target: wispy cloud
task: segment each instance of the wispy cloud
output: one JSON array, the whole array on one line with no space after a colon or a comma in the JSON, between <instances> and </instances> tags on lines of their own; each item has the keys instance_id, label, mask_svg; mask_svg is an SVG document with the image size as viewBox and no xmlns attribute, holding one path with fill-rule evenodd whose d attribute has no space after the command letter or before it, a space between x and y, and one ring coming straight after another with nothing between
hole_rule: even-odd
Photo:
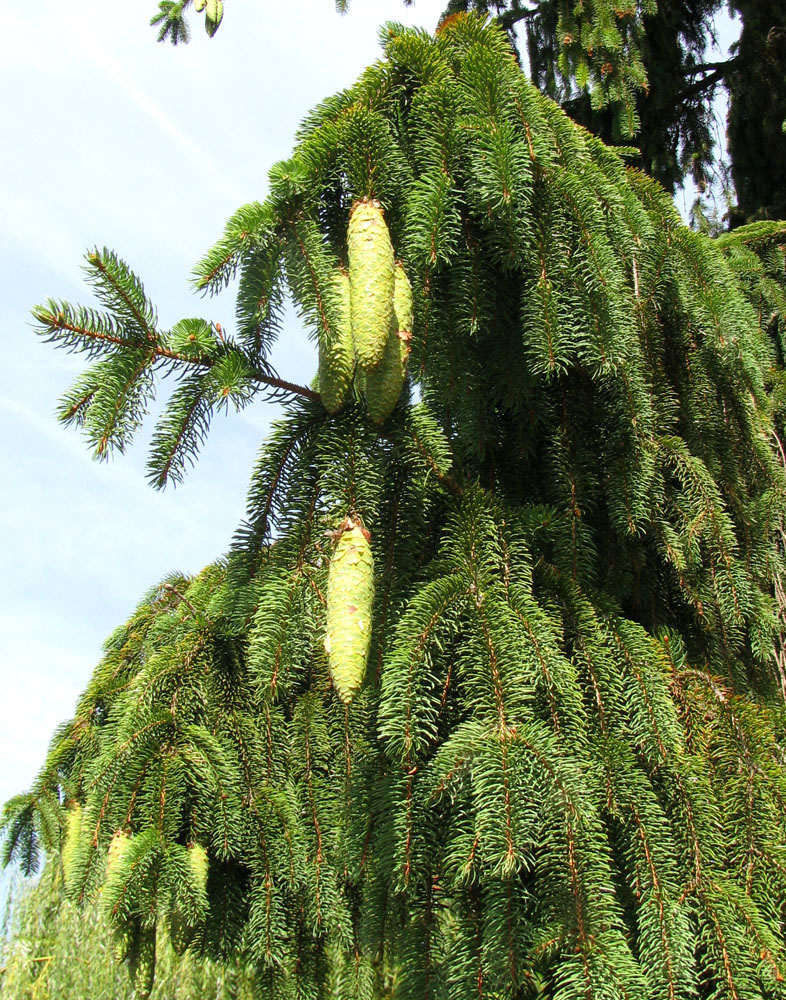
<instances>
[{"instance_id":1,"label":"wispy cloud","mask_svg":"<svg viewBox=\"0 0 786 1000\"><path fill-rule=\"evenodd\" d=\"M173 141L177 145L200 165L200 170L212 175L221 191L237 202L242 201L242 195L205 149L187 134L162 111L160 106L127 75L112 56L106 53L96 38L89 42L82 36L80 42L85 52L128 97L170 137Z\"/></svg>"}]
</instances>

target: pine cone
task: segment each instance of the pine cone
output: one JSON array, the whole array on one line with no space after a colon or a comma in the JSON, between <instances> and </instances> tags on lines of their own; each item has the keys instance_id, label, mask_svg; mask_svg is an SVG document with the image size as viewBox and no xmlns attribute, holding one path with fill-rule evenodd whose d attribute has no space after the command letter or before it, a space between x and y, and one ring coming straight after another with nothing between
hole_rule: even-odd
<instances>
[{"instance_id":1,"label":"pine cone","mask_svg":"<svg viewBox=\"0 0 786 1000\"><path fill-rule=\"evenodd\" d=\"M109 876L123 857L131 841L131 836L121 829L115 832L110 842L107 853L107 876Z\"/></svg>"},{"instance_id":2,"label":"pine cone","mask_svg":"<svg viewBox=\"0 0 786 1000\"><path fill-rule=\"evenodd\" d=\"M187 848L189 866L193 875L195 884L204 892L206 890L209 866L209 861L207 851L202 845L196 844L192 844Z\"/></svg>"},{"instance_id":3,"label":"pine cone","mask_svg":"<svg viewBox=\"0 0 786 1000\"><path fill-rule=\"evenodd\" d=\"M155 977L156 957L156 931L154 927L141 929L130 956L130 971L134 989L133 1000L147 1000L152 992Z\"/></svg>"},{"instance_id":4,"label":"pine cone","mask_svg":"<svg viewBox=\"0 0 786 1000\"><path fill-rule=\"evenodd\" d=\"M338 695L346 705L363 683L371 638L374 589L374 572L373 559L367 533L359 521L347 518L330 562L327 591L327 634L325 642L331 676Z\"/></svg>"},{"instance_id":5,"label":"pine cone","mask_svg":"<svg viewBox=\"0 0 786 1000\"><path fill-rule=\"evenodd\" d=\"M413 320L413 302L411 285L401 264L396 264L395 272L394 313L384 355L380 364L366 374L365 391L367 409L372 421L380 425L393 411L403 388L408 360Z\"/></svg>"},{"instance_id":6,"label":"pine cone","mask_svg":"<svg viewBox=\"0 0 786 1000\"><path fill-rule=\"evenodd\" d=\"M351 310L354 350L359 364L367 370L380 363L384 354L393 313L395 263L392 244L380 205L375 201L364 200L356 203L350 216L348 234L349 276L351 288Z\"/></svg>"}]
</instances>

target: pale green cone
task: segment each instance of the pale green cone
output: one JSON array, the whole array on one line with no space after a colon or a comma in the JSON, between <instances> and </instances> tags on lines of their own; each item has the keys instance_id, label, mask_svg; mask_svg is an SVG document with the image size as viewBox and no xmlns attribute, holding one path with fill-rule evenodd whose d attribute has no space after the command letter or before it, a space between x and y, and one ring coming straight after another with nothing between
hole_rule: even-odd
<instances>
[{"instance_id":1,"label":"pale green cone","mask_svg":"<svg viewBox=\"0 0 786 1000\"><path fill-rule=\"evenodd\" d=\"M121 829L115 832L109 844L107 855L107 877L111 874L123 857L127 849L131 842L131 837Z\"/></svg>"},{"instance_id":2,"label":"pale green cone","mask_svg":"<svg viewBox=\"0 0 786 1000\"><path fill-rule=\"evenodd\" d=\"M404 332L411 335L413 329L414 315L412 287L402 264L398 261L395 266L394 285L394 321L400 334Z\"/></svg>"},{"instance_id":3,"label":"pale green cone","mask_svg":"<svg viewBox=\"0 0 786 1000\"><path fill-rule=\"evenodd\" d=\"M379 365L365 374L365 395L368 414L374 423L381 424L393 411L403 388L408 360L413 319L413 300L411 286L402 265L397 263L395 271L394 313L384 355Z\"/></svg>"},{"instance_id":4,"label":"pale green cone","mask_svg":"<svg viewBox=\"0 0 786 1000\"><path fill-rule=\"evenodd\" d=\"M82 809L80 804L75 801L68 806L66 821L66 829L61 854L65 888L67 893L71 893L74 888L74 883L81 831L82 821Z\"/></svg>"},{"instance_id":5,"label":"pale green cone","mask_svg":"<svg viewBox=\"0 0 786 1000\"><path fill-rule=\"evenodd\" d=\"M383 423L395 408L403 387L406 374L407 361L410 350L408 341L410 336L408 332L400 332L391 327L383 359L376 368L366 373L365 382L365 394L367 411L372 421L377 424Z\"/></svg>"},{"instance_id":6,"label":"pale green cone","mask_svg":"<svg viewBox=\"0 0 786 1000\"><path fill-rule=\"evenodd\" d=\"M384 354L393 312L395 273L393 247L379 202L364 200L355 204L349 219L348 238L349 276L351 288L351 311L354 348L358 363L367 370L379 364Z\"/></svg>"},{"instance_id":7,"label":"pale green cone","mask_svg":"<svg viewBox=\"0 0 786 1000\"><path fill-rule=\"evenodd\" d=\"M222 20L224 6L222 0L207 0L205 7L205 28L208 34L212 37L218 29Z\"/></svg>"},{"instance_id":8,"label":"pale green cone","mask_svg":"<svg viewBox=\"0 0 786 1000\"><path fill-rule=\"evenodd\" d=\"M207 851L202 845L196 844L192 844L187 848L189 866L194 877L195 882L202 892L206 891L209 865L209 861Z\"/></svg>"},{"instance_id":9,"label":"pale green cone","mask_svg":"<svg viewBox=\"0 0 786 1000\"><path fill-rule=\"evenodd\" d=\"M374 588L374 573L373 558L366 531L358 521L347 518L336 545L329 567L327 591L327 632L325 643L331 677L339 698L348 705L364 679L371 637Z\"/></svg>"},{"instance_id":10,"label":"pale green cone","mask_svg":"<svg viewBox=\"0 0 786 1000\"><path fill-rule=\"evenodd\" d=\"M184 954L193 940L196 934L197 928L189 923L185 918L179 909L174 909L169 916L169 935L170 943L175 953L180 956Z\"/></svg>"},{"instance_id":11,"label":"pale green cone","mask_svg":"<svg viewBox=\"0 0 786 1000\"><path fill-rule=\"evenodd\" d=\"M208 0L195 0L195 12L202 12L205 8Z\"/></svg>"},{"instance_id":12,"label":"pale green cone","mask_svg":"<svg viewBox=\"0 0 786 1000\"><path fill-rule=\"evenodd\" d=\"M352 380L355 368L355 360L351 322L351 301L349 276L343 271L337 271L333 279L336 302L336 322L328 334L322 332L319 343L319 392L326 410L334 415L344 406Z\"/></svg>"}]
</instances>

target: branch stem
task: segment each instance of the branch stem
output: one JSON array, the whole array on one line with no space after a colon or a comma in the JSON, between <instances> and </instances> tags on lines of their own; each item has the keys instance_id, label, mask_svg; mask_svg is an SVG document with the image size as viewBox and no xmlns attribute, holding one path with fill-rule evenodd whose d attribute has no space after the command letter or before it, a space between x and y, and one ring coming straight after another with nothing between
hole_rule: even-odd
<instances>
[{"instance_id":1,"label":"branch stem","mask_svg":"<svg viewBox=\"0 0 786 1000\"><path fill-rule=\"evenodd\" d=\"M148 348L156 359L174 361L209 368L215 363L215 359L202 356L188 356L169 349L160 344L139 343L114 334L105 333L70 323L62 313L54 313L38 308L33 313L39 321L47 325L50 329L67 331L89 339L102 341L137 350ZM286 380L257 368L252 368L249 373L252 379L264 385L318 402L322 400L320 394L309 388Z\"/></svg>"}]
</instances>

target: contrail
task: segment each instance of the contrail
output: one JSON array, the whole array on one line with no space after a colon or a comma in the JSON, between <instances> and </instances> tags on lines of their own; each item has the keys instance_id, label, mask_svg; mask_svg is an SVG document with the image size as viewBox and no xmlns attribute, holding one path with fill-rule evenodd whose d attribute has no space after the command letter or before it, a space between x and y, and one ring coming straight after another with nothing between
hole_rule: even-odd
<instances>
[{"instance_id":1,"label":"contrail","mask_svg":"<svg viewBox=\"0 0 786 1000\"><path fill-rule=\"evenodd\" d=\"M242 201L242 196L200 146L177 126L155 103L150 97L138 88L98 46L91 54L93 59L144 112L148 115L200 164L200 170L207 169L215 175L218 186L229 196L239 203Z\"/></svg>"},{"instance_id":2,"label":"contrail","mask_svg":"<svg viewBox=\"0 0 786 1000\"><path fill-rule=\"evenodd\" d=\"M81 49L83 53L106 73L128 96L139 108L159 125L180 147L186 151L200 163L200 169L209 171L215 176L218 187L238 204L245 200L220 168L202 148L164 113L151 98L138 87L123 71L112 57L106 52L104 43L80 26L79 33L70 33L70 42Z\"/></svg>"}]
</instances>

